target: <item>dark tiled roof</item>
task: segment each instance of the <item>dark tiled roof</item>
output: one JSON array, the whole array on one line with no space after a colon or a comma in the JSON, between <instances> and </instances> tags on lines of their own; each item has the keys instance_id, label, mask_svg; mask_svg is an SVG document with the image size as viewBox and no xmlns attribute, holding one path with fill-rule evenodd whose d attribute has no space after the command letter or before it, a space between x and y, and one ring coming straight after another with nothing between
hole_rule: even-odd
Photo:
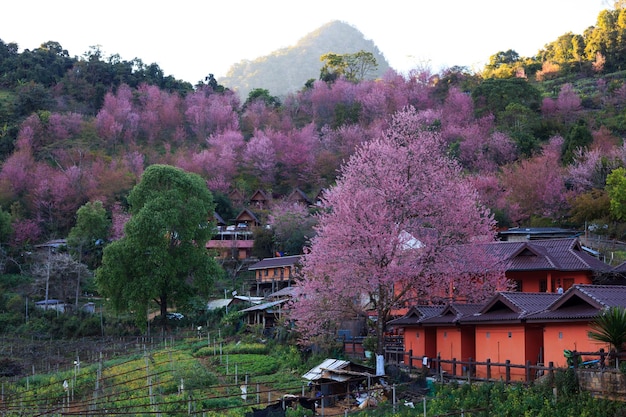
<instances>
[{"instance_id":1,"label":"dark tiled roof","mask_svg":"<svg viewBox=\"0 0 626 417\"><path fill-rule=\"evenodd\" d=\"M272 268L280 267L293 266L298 263L301 257L300 255L294 255L292 256L277 257L271 258L266 258L250 266L247 270L254 270Z\"/></svg>"},{"instance_id":2,"label":"dark tiled roof","mask_svg":"<svg viewBox=\"0 0 626 417\"><path fill-rule=\"evenodd\" d=\"M437 306L417 306L411 307L409 311L403 316L399 318L389 321L387 325L417 325L421 323L421 321L440 314L446 307L442 305Z\"/></svg>"},{"instance_id":3,"label":"dark tiled roof","mask_svg":"<svg viewBox=\"0 0 626 417\"><path fill-rule=\"evenodd\" d=\"M520 321L528 315L547 310L546 309L562 295L554 293L533 293L511 292L502 292L497 294L487 303L483 307L478 313L459 319L463 323Z\"/></svg>"},{"instance_id":4,"label":"dark tiled roof","mask_svg":"<svg viewBox=\"0 0 626 417\"><path fill-rule=\"evenodd\" d=\"M586 320L596 317L602 310L612 307L621 307L626 308L626 286L616 285L581 285L573 286L554 302L549 307L546 311L536 313L528 317L529 321L575 320Z\"/></svg>"},{"instance_id":5,"label":"dark tiled roof","mask_svg":"<svg viewBox=\"0 0 626 417\"><path fill-rule=\"evenodd\" d=\"M612 272L621 273L626 273L626 262L624 262L616 266L612 269Z\"/></svg>"},{"instance_id":6,"label":"dark tiled roof","mask_svg":"<svg viewBox=\"0 0 626 417\"><path fill-rule=\"evenodd\" d=\"M507 262L507 271L551 270L566 271L607 271L612 270L610 266L585 252L582 248L577 238L564 238L562 239L551 239L520 242L495 242L487 244L490 253L502 262Z\"/></svg>"},{"instance_id":7,"label":"dark tiled roof","mask_svg":"<svg viewBox=\"0 0 626 417\"><path fill-rule=\"evenodd\" d=\"M577 285L573 287L572 292L580 291L583 294L600 303L606 307L622 307L626 308L626 286L616 285Z\"/></svg>"},{"instance_id":8,"label":"dark tiled roof","mask_svg":"<svg viewBox=\"0 0 626 417\"><path fill-rule=\"evenodd\" d=\"M453 303L446 306L446 307L439 315L423 320L422 324L427 325L455 324L460 320L466 317L475 315L485 304L473 304Z\"/></svg>"}]
</instances>

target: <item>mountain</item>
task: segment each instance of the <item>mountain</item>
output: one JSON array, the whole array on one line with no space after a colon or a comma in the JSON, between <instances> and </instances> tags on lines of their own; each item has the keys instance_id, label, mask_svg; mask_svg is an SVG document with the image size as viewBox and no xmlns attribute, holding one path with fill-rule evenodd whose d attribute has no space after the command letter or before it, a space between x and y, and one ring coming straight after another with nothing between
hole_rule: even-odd
<instances>
[{"instance_id":1,"label":"mountain","mask_svg":"<svg viewBox=\"0 0 626 417\"><path fill-rule=\"evenodd\" d=\"M238 92L240 97L245 100L251 90L258 88L266 89L274 96L283 97L290 93L300 90L309 79L319 79L322 63L319 58L326 53L334 53L339 54L354 53L362 50L373 53L379 67L372 77L378 78L390 68L386 59L371 40L366 40L359 30L347 23L340 21L332 21L307 35L298 41L296 45L278 50L266 56L260 57L252 61L248 60L243 60L231 66L226 76L218 79L219 84Z\"/></svg>"}]
</instances>

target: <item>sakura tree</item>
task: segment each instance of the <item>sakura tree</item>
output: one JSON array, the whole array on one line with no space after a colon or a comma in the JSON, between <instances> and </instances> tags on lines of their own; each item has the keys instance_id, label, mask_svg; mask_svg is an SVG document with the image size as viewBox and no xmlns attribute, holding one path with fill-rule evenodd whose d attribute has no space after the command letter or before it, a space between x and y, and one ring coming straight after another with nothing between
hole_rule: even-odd
<instances>
[{"instance_id":1,"label":"sakura tree","mask_svg":"<svg viewBox=\"0 0 626 417\"><path fill-rule=\"evenodd\" d=\"M461 168L446 155L441 137L421 122L425 119L413 108L407 108L394 116L389 129L380 137L362 145L342 168L336 184L324 194L322 212L310 247L303 257L302 296L295 300L291 313L305 342L318 341L336 331L341 321L362 315L366 304L376 312L377 353L381 353L385 324L394 310L416 302L440 302L450 299L481 300L506 287L504 275L478 243L495 240L494 221L490 213L479 201L477 192L462 176Z\"/></svg>"}]
</instances>

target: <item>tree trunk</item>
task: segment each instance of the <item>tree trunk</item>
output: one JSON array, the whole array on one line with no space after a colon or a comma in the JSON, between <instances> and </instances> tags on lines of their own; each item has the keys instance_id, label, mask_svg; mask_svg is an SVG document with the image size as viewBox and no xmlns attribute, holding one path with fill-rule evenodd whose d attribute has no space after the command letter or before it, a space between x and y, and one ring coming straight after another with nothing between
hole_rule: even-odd
<instances>
[{"instance_id":1,"label":"tree trunk","mask_svg":"<svg viewBox=\"0 0 626 417\"><path fill-rule=\"evenodd\" d=\"M167 322L167 294L162 294L160 297L160 313L163 326L165 329Z\"/></svg>"}]
</instances>

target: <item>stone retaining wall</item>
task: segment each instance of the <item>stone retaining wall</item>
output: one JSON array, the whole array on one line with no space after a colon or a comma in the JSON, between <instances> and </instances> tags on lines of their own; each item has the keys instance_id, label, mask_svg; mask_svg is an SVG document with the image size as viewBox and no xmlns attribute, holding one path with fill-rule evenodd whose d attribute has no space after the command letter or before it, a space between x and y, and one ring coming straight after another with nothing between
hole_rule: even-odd
<instances>
[{"instance_id":1,"label":"stone retaining wall","mask_svg":"<svg viewBox=\"0 0 626 417\"><path fill-rule=\"evenodd\" d=\"M604 398L612 400L626 401L626 375L617 370L588 370L580 369L577 373L580 389L589 392L595 397Z\"/></svg>"}]
</instances>

